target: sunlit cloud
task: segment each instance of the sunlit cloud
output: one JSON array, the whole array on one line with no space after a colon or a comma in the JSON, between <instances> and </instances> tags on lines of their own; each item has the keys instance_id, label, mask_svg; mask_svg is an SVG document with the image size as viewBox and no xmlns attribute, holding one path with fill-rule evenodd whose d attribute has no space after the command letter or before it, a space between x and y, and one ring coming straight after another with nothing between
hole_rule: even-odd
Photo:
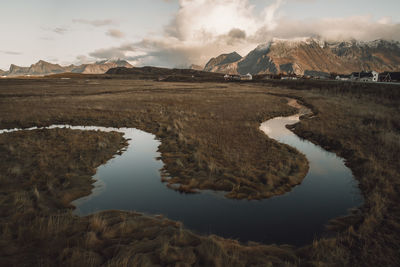
<instances>
[{"instance_id":1,"label":"sunlit cloud","mask_svg":"<svg viewBox=\"0 0 400 267\"><path fill-rule=\"evenodd\" d=\"M204 65L209 59L222 53L229 53L235 51L243 56L258 45L269 41L276 37L289 39L303 37L316 37L326 40L344 40L355 39L362 40L389 39L400 40L400 24L393 23L390 17L386 17L376 20L371 16L356 16L341 18L328 18L309 20L298 20L286 17L280 10L284 5L294 1L303 1L312 2L312 0L277 0L265 6L264 10L258 10L247 0L179 0L179 9L170 23L166 25L162 36L148 37L139 42L130 44L137 55L128 57L129 50L122 51L116 47L94 52L89 55L94 57L108 55L117 55L131 60L140 65L152 65L172 67L194 64Z\"/></svg>"},{"instance_id":2,"label":"sunlit cloud","mask_svg":"<svg viewBox=\"0 0 400 267\"><path fill-rule=\"evenodd\" d=\"M121 31L117 29L109 29L106 34L111 37L119 39L122 38L126 37L125 36L125 34Z\"/></svg>"}]
</instances>

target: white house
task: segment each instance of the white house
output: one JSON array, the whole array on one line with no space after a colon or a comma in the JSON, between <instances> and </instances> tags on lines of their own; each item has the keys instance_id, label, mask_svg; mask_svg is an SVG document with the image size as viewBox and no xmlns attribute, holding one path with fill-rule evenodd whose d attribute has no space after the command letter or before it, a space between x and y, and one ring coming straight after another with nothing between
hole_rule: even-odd
<instances>
[{"instance_id":1,"label":"white house","mask_svg":"<svg viewBox=\"0 0 400 267\"><path fill-rule=\"evenodd\" d=\"M343 81L349 81L351 77L349 76L351 75L337 75L336 78L336 80Z\"/></svg>"},{"instance_id":2,"label":"white house","mask_svg":"<svg viewBox=\"0 0 400 267\"><path fill-rule=\"evenodd\" d=\"M375 71L373 71L371 72L373 76L372 79L373 82L378 82L379 80L379 73Z\"/></svg>"},{"instance_id":3,"label":"white house","mask_svg":"<svg viewBox=\"0 0 400 267\"><path fill-rule=\"evenodd\" d=\"M252 76L249 72L248 74L244 75L241 76L241 80L245 80L250 81L254 78Z\"/></svg>"},{"instance_id":4,"label":"white house","mask_svg":"<svg viewBox=\"0 0 400 267\"><path fill-rule=\"evenodd\" d=\"M356 72L352 73L351 78L351 80L365 82L378 82L379 80L379 73L375 71L372 71L368 72Z\"/></svg>"}]
</instances>

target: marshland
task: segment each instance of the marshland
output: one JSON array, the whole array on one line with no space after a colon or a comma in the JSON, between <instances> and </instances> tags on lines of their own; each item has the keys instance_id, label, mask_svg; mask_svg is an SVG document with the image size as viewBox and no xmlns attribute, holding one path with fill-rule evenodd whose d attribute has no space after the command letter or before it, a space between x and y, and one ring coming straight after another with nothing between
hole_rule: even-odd
<instances>
[{"instance_id":1,"label":"marshland","mask_svg":"<svg viewBox=\"0 0 400 267\"><path fill-rule=\"evenodd\" d=\"M74 76L67 80L59 77L23 79L0 79L0 129L7 129L66 125L134 128L152 134L159 143L156 160L162 162L157 183L167 190L184 198L212 192L222 199L242 203L260 203L289 195L301 187L310 168L310 160L299 150L274 139L260 130L260 124L276 117L287 117L298 113L297 108L287 105L288 99L294 99L311 110L312 114L302 116L300 122L289 127L295 134L344 159L355 180L354 191L359 190L363 200L340 216L324 222L324 233L301 245L291 243L243 241L220 236L216 233L202 233L161 213L154 214L132 210L107 210L78 217L73 201L92 194L96 172L105 164L118 158L130 145L122 133L65 129L40 129L0 134L1 182L0 261L2 265L13 266L35 265L46 266L62 265L71 266L130 266L134 265L187 266L197 265L216 266L286 265L290 266L395 265L399 263L400 233L398 200L400 168L397 158L400 148L399 86L393 85L380 85L352 83L328 83L320 81L277 81L253 83L197 82L158 82L115 76ZM231 225L236 223L227 219L226 224Z\"/></svg>"}]
</instances>

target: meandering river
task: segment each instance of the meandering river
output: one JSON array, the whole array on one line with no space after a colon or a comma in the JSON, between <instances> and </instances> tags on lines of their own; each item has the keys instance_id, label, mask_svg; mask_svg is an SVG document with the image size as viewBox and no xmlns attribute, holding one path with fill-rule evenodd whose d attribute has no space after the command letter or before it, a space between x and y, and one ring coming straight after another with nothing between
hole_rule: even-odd
<instances>
[{"instance_id":1,"label":"meandering river","mask_svg":"<svg viewBox=\"0 0 400 267\"><path fill-rule=\"evenodd\" d=\"M170 219L183 222L184 227L201 234L214 234L243 241L254 241L269 243L303 245L324 234L324 226L330 219L347 214L349 208L358 207L363 201L356 182L353 178L351 170L346 167L343 159L306 140L302 140L284 126L299 121L300 114L292 116L275 118L262 123L260 129L271 138L296 148L307 157L310 167L309 171L302 183L286 194L259 201L235 200L225 198L222 193L203 191L198 194L182 194L166 187L161 181L160 170L164 164L157 158L161 155L157 151L160 142L154 135L132 128L87 127L63 125L54 125L46 128L66 128L82 130L116 131L123 133L125 138L129 139L129 144L125 152L116 156L97 169L95 188L90 196L73 201L78 215L85 215L104 210L132 210L148 214L161 214ZM17 131L22 129L1 130L0 133Z\"/></svg>"}]
</instances>

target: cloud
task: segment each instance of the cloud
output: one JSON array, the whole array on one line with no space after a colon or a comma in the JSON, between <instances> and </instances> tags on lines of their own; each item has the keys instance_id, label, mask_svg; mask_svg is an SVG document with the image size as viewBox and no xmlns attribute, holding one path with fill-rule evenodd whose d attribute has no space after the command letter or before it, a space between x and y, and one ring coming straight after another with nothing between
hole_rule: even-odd
<instances>
[{"instance_id":1,"label":"cloud","mask_svg":"<svg viewBox=\"0 0 400 267\"><path fill-rule=\"evenodd\" d=\"M261 14L255 16L255 7L246 0L179 0L179 9L173 20L165 27L164 36L148 38L136 43L132 44L136 49L137 55L125 59L133 60L141 65L176 66L184 66L192 63L203 64L211 57L224 52L229 52L235 50L239 52L247 51L256 45L248 37L255 34L260 28L267 25L271 29L275 26L271 23L275 18L276 11L281 3L280 0L265 8ZM117 54L122 57L121 51L113 48L96 51L101 53L90 54L93 56Z\"/></svg>"},{"instance_id":2,"label":"cloud","mask_svg":"<svg viewBox=\"0 0 400 267\"><path fill-rule=\"evenodd\" d=\"M126 37L125 36L125 34L119 30L115 29L109 29L106 34L111 37L119 39L122 38Z\"/></svg>"},{"instance_id":3,"label":"cloud","mask_svg":"<svg viewBox=\"0 0 400 267\"><path fill-rule=\"evenodd\" d=\"M152 65L169 67L186 66L193 64L203 65L211 58L220 54L234 51L244 55L254 48L259 44L267 42L275 38L320 37L327 40L342 40L355 39L367 41L382 38L400 41L400 24L393 23L392 19L387 17L381 18L377 21L371 16L356 16L341 18L332 18L300 20L285 17L280 10L283 5L295 1L312 2L316 0L276 0L261 10L256 9L249 0L179 0L179 9L169 24L165 26L163 36L155 36L129 45L129 49L122 47L113 47L94 51L91 56L98 58L118 57L133 61L139 65Z\"/></svg>"},{"instance_id":4,"label":"cloud","mask_svg":"<svg viewBox=\"0 0 400 267\"><path fill-rule=\"evenodd\" d=\"M230 37L236 39L245 39L246 37L246 32L240 29L234 28L228 33L229 38Z\"/></svg>"},{"instance_id":5,"label":"cloud","mask_svg":"<svg viewBox=\"0 0 400 267\"><path fill-rule=\"evenodd\" d=\"M132 45L134 44L124 44L120 46L108 48L95 50L94 52L89 53L89 56L94 57L92 58L102 59L119 58L124 59L133 54L129 52L136 52L136 48Z\"/></svg>"},{"instance_id":6,"label":"cloud","mask_svg":"<svg viewBox=\"0 0 400 267\"><path fill-rule=\"evenodd\" d=\"M75 62L73 63L76 65L86 64L91 63L94 61L93 58L88 57L85 55L78 55L76 58Z\"/></svg>"},{"instance_id":7,"label":"cloud","mask_svg":"<svg viewBox=\"0 0 400 267\"><path fill-rule=\"evenodd\" d=\"M400 24L393 23L387 18L376 21L370 16L366 16L355 16L344 18L328 18L316 20L299 21L287 19L288 18L282 19L277 22L277 27L272 31L261 29L260 28L259 35L271 38L273 37L288 38L317 36L323 38L321 39L338 41L354 39L364 41L369 41L378 39L382 39L400 41Z\"/></svg>"},{"instance_id":8,"label":"cloud","mask_svg":"<svg viewBox=\"0 0 400 267\"><path fill-rule=\"evenodd\" d=\"M74 23L90 25L96 27L100 27L113 25L117 25L118 23L114 20L110 19L96 20L78 19L73 19L73 21Z\"/></svg>"},{"instance_id":9,"label":"cloud","mask_svg":"<svg viewBox=\"0 0 400 267\"><path fill-rule=\"evenodd\" d=\"M135 44L138 50L145 53L136 59L140 64L144 65L151 64L165 66L188 66L193 63L204 65L210 58L222 53L226 53L235 51L241 54L245 54L256 46L259 42L258 38L253 37L262 29L272 30L277 27L276 22L279 15L278 9L284 1L278 0L267 6L262 10L256 10L256 7L247 0L180 0L178 13L165 28L163 37L157 38L149 38L140 42Z\"/></svg>"},{"instance_id":10,"label":"cloud","mask_svg":"<svg viewBox=\"0 0 400 267\"><path fill-rule=\"evenodd\" d=\"M226 34L231 30L235 28L245 29L246 33L253 34L261 25L265 25L274 18L275 11L280 4L281 0L265 8L261 15L256 15L255 6L251 5L248 0L179 0L180 7L175 17L165 29L167 34L182 41L186 41L190 40L197 41L203 41L207 42L220 35Z\"/></svg>"},{"instance_id":11,"label":"cloud","mask_svg":"<svg viewBox=\"0 0 400 267\"><path fill-rule=\"evenodd\" d=\"M62 34L61 35L66 33L67 31L67 29L65 28L59 27L55 27L57 28L52 29L52 31L58 34Z\"/></svg>"},{"instance_id":12,"label":"cloud","mask_svg":"<svg viewBox=\"0 0 400 267\"><path fill-rule=\"evenodd\" d=\"M68 28L66 27L57 27L53 28L47 27L41 27L42 30L49 32L55 33L61 35L63 35L68 32ZM51 39L50 37L46 37L46 39ZM43 39L45 38L40 38Z\"/></svg>"},{"instance_id":13,"label":"cloud","mask_svg":"<svg viewBox=\"0 0 400 267\"><path fill-rule=\"evenodd\" d=\"M4 50L0 50L0 53L10 55L22 55L22 54L21 52L11 51Z\"/></svg>"}]
</instances>

